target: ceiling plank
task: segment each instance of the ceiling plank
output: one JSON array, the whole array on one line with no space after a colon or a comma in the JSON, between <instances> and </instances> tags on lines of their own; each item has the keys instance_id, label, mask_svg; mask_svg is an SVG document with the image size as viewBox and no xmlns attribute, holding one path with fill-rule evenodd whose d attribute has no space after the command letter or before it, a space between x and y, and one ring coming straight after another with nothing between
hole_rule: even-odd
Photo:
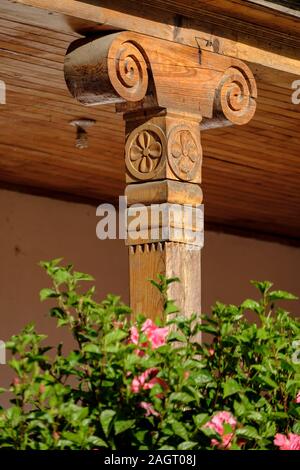
<instances>
[{"instance_id":1,"label":"ceiling plank","mask_svg":"<svg viewBox=\"0 0 300 470\"><path fill-rule=\"evenodd\" d=\"M108 29L129 30L192 46L214 51L221 54L288 72L300 76L300 59L299 55L300 39L300 32L299 23L284 15L274 15L263 20L264 16L255 8L245 8L245 2L224 0L205 2L191 1L187 3L179 0L170 2L156 0L135 2L128 0L88 0L84 1L70 0L2 0L0 9L7 19L20 18L25 14L26 21L50 27L67 32L73 31L85 35L95 30L103 31ZM51 17L49 24L49 13Z\"/></svg>"}]
</instances>

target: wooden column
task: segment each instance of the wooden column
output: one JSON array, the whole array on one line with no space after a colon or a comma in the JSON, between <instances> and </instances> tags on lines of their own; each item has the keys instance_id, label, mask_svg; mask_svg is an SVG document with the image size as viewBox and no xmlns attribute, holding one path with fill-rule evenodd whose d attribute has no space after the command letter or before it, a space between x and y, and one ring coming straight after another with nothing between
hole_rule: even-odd
<instances>
[{"instance_id":1,"label":"wooden column","mask_svg":"<svg viewBox=\"0 0 300 470\"><path fill-rule=\"evenodd\" d=\"M116 112L122 112L125 120L125 154L128 212L128 237L130 269L130 292L131 306L135 313L144 313L153 318L162 312L162 300L158 292L148 281L160 273L168 277L180 277L181 283L172 284L170 294L186 316L201 310L201 287L200 260L203 243L203 213L201 183L202 151L200 136L200 129L247 123L255 113L256 85L250 69L241 61L194 48L129 32L120 32L82 43L73 44L65 58L65 74L66 82L73 96L86 105L116 103Z\"/></svg>"},{"instance_id":2,"label":"wooden column","mask_svg":"<svg viewBox=\"0 0 300 470\"><path fill-rule=\"evenodd\" d=\"M130 301L134 312L143 312L154 318L163 311L162 298L159 292L148 280L157 278L158 273L171 277L179 277L181 282L172 284L169 293L183 312L187 315L201 310L201 296L200 259L203 242L203 218L201 182L202 151L200 140L200 115L190 115L157 109L146 112L125 113L126 127L126 138L125 153L126 171L128 214L128 234L130 277ZM138 233L135 227L139 221Z\"/></svg>"}]
</instances>

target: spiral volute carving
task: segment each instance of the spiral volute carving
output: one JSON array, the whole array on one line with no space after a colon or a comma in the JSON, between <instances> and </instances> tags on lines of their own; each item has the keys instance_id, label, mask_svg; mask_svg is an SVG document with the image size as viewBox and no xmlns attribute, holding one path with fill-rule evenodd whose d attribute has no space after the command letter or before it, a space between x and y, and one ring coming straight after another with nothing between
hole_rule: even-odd
<instances>
[{"instance_id":1,"label":"spiral volute carving","mask_svg":"<svg viewBox=\"0 0 300 470\"><path fill-rule=\"evenodd\" d=\"M234 124L245 124L253 117L256 107L256 88L254 79L249 78L245 71L234 67L230 67L225 72L219 84L216 94L216 103L217 111L222 113L226 119Z\"/></svg>"},{"instance_id":2,"label":"spiral volute carving","mask_svg":"<svg viewBox=\"0 0 300 470\"><path fill-rule=\"evenodd\" d=\"M132 41L126 41L119 45L119 43L116 49L113 44L109 52L108 63L108 70L111 82L118 93L124 100L136 102L142 100L146 95L148 87L148 70L147 63L143 54L139 48Z\"/></svg>"}]
</instances>

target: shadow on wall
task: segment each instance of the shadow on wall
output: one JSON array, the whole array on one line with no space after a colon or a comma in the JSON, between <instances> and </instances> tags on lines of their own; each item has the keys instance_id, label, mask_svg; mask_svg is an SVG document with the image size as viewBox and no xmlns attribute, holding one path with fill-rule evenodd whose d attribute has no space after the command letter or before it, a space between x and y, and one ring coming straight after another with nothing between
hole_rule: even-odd
<instances>
[{"instance_id":1,"label":"shadow on wall","mask_svg":"<svg viewBox=\"0 0 300 470\"><path fill-rule=\"evenodd\" d=\"M97 239L95 231L96 223L95 208L90 206L1 190L0 195L0 221L1 225L0 236L1 257L0 274L0 339L5 341L18 332L29 322L36 322L38 332L48 333L50 344L56 344L66 338L63 328L57 329L55 321L48 317L49 303L40 303L39 292L43 287L49 287L51 282L42 268L38 266L39 261L63 257L66 263L73 263L76 269L94 275L97 288L97 297L100 301L108 292L120 294L126 303L128 300L128 265L126 249L122 241L111 240L101 241ZM0 365L0 387L6 387L11 382L11 373L6 366Z\"/></svg>"},{"instance_id":2,"label":"shadow on wall","mask_svg":"<svg viewBox=\"0 0 300 470\"><path fill-rule=\"evenodd\" d=\"M224 303L240 303L247 298L259 298L256 288L250 284L250 280L257 280L261 281L268 280L274 282L274 288L288 291L300 297L300 248L293 247L276 243L241 237L221 233L209 232L206 236L202 259L202 276L203 310L207 312L214 303L218 300ZM281 302L280 305L299 317L300 313L300 300L289 302Z\"/></svg>"}]
</instances>

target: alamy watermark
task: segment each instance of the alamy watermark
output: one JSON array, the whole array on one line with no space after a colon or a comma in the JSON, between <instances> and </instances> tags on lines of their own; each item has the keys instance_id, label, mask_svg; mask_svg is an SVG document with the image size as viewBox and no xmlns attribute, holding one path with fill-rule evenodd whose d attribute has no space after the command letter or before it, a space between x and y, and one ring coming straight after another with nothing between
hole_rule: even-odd
<instances>
[{"instance_id":1,"label":"alamy watermark","mask_svg":"<svg viewBox=\"0 0 300 470\"><path fill-rule=\"evenodd\" d=\"M6 85L4 81L2 80L0 80L0 105L2 104L6 104Z\"/></svg>"},{"instance_id":2,"label":"alamy watermark","mask_svg":"<svg viewBox=\"0 0 300 470\"><path fill-rule=\"evenodd\" d=\"M295 364L300 364L300 340L296 340L292 342L292 346L294 350L292 357L292 362Z\"/></svg>"},{"instance_id":3,"label":"alamy watermark","mask_svg":"<svg viewBox=\"0 0 300 470\"><path fill-rule=\"evenodd\" d=\"M1 340L0 341L0 365L2 365L6 364L6 349L5 342Z\"/></svg>"},{"instance_id":4,"label":"alamy watermark","mask_svg":"<svg viewBox=\"0 0 300 470\"><path fill-rule=\"evenodd\" d=\"M171 240L184 242L193 246L202 246L204 229L203 224L203 204L195 205L170 203L152 204L148 206L141 204L134 204L127 207L127 196L119 196L118 212L114 205L108 203L99 205L95 214L101 218L96 227L96 235L100 240L111 239L127 239L130 244L148 243Z\"/></svg>"},{"instance_id":5,"label":"alamy watermark","mask_svg":"<svg viewBox=\"0 0 300 470\"><path fill-rule=\"evenodd\" d=\"M300 104L300 79L296 80L292 83L292 89L295 90L292 94L291 100L293 104L298 105Z\"/></svg>"}]
</instances>

